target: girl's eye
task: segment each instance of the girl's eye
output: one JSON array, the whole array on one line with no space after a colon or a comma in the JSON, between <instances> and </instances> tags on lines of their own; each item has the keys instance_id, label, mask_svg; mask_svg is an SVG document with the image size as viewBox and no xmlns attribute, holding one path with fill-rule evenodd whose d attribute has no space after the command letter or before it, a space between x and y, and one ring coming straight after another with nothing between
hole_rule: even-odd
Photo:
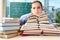
<instances>
[{"instance_id":1,"label":"girl's eye","mask_svg":"<svg viewBox=\"0 0 60 40\"><path fill-rule=\"evenodd\" d=\"M35 9L35 8L36 7L32 8Z\"/></svg>"},{"instance_id":2,"label":"girl's eye","mask_svg":"<svg viewBox=\"0 0 60 40\"><path fill-rule=\"evenodd\" d=\"M37 9L40 9L40 7L37 7Z\"/></svg>"}]
</instances>

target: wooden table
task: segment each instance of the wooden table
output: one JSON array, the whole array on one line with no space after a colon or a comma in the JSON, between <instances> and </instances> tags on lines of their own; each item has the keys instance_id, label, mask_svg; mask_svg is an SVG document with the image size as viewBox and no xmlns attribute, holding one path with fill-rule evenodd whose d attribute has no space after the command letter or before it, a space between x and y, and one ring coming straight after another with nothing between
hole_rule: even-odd
<instances>
[{"instance_id":1,"label":"wooden table","mask_svg":"<svg viewBox=\"0 0 60 40\"><path fill-rule=\"evenodd\" d=\"M0 40L60 40L60 36L18 36L13 38L7 39L0 38Z\"/></svg>"}]
</instances>

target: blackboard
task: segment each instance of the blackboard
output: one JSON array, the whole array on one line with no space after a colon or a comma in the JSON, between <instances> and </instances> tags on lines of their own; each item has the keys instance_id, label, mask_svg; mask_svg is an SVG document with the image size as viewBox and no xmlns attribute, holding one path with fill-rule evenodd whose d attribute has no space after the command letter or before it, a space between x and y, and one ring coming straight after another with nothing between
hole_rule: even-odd
<instances>
[{"instance_id":1,"label":"blackboard","mask_svg":"<svg viewBox=\"0 0 60 40\"><path fill-rule=\"evenodd\" d=\"M19 18L23 15L29 13L30 13L31 9L31 2L10 2L10 17L13 18Z\"/></svg>"}]
</instances>

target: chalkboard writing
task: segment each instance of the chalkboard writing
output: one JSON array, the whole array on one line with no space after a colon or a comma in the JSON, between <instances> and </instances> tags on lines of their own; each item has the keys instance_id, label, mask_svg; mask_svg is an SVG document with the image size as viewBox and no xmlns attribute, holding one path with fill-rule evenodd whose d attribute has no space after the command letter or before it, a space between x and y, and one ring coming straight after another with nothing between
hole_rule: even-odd
<instances>
[{"instance_id":1,"label":"chalkboard writing","mask_svg":"<svg viewBox=\"0 0 60 40\"><path fill-rule=\"evenodd\" d=\"M23 15L29 13L30 13L31 9L30 11L31 7L31 3L29 2L10 2L10 17L13 18L19 18Z\"/></svg>"}]
</instances>

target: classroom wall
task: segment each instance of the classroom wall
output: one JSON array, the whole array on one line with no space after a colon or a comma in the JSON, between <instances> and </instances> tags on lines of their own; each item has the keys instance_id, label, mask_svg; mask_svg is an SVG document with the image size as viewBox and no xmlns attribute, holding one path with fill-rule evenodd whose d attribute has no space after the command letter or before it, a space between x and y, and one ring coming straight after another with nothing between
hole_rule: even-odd
<instances>
[{"instance_id":1,"label":"classroom wall","mask_svg":"<svg viewBox=\"0 0 60 40\"><path fill-rule=\"evenodd\" d=\"M0 0L0 22L2 22L2 1L4 0Z\"/></svg>"}]
</instances>

